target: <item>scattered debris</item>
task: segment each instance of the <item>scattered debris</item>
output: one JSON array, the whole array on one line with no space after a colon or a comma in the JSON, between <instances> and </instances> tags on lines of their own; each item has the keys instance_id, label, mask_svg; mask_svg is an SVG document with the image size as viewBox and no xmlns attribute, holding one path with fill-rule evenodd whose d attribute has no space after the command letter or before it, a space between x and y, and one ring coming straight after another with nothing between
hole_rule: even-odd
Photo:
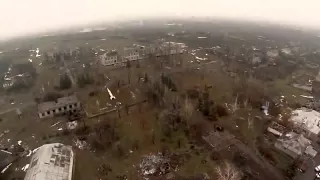
<instances>
[{"instance_id":1,"label":"scattered debris","mask_svg":"<svg viewBox=\"0 0 320 180\"><path fill-rule=\"evenodd\" d=\"M87 146L87 142L86 141L82 141L78 139L75 141L74 140L75 145L80 149L82 150L86 148Z\"/></svg>"},{"instance_id":2,"label":"scattered debris","mask_svg":"<svg viewBox=\"0 0 320 180\"><path fill-rule=\"evenodd\" d=\"M158 155L152 155L154 154L144 156L142 161L139 165L141 171L143 175L155 175L155 174L159 175L166 174L167 170L170 168L169 163L168 165L169 160L165 158L161 155L161 153L156 154Z\"/></svg>"},{"instance_id":3,"label":"scattered debris","mask_svg":"<svg viewBox=\"0 0 320 180\"><path fill-rule=\"evenodd\" d=\"M73 130L74 129L78 126L78 122L76 121L71 121L73 122L69 122L67 123L67 127L69 130Z\"/></svg>"}]
</instances>

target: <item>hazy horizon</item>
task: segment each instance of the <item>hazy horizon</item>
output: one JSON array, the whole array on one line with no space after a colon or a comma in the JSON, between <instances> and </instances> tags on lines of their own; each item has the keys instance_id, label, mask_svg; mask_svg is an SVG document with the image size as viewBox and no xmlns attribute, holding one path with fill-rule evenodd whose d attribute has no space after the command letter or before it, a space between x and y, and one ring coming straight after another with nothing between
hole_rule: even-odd
<instances>
[{"instance_id":1,"label":"hazy horizon","mask_svg":"<svg viewBox=\"0 0 320 180\"><path fill-rule=\"evenodd\" d=\"M144 18L149 18L162 16L169 17L179 17L192 16L199 17L208 16L218 18L224 18L237 20L262 21L315 28L320 28L320 17L316 11L320 4L320 2L313 0L297 1L299 0L270 0L267 2L256 0L244 0L240 1L228 0L199 0L195 1L187 0L175 0L171 1L167 0L160 1L150 0L137 0L133 1L119 0L115 1L97 0L57 0L53 1L41 0L30 0L26 1L12 0L0 0L0 21L1 25L0 34L0 39L7 39L13 37L66 28L74 26L121 20L130 20Z\"/></svg>"}]
</instances>

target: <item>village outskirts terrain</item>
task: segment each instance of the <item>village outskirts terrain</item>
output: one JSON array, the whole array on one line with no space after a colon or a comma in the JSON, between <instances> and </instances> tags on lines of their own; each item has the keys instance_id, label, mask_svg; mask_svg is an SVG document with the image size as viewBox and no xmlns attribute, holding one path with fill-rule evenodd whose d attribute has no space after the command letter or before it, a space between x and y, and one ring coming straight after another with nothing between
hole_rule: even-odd
<instances>
[{"instance_id":1,"label":"village outskirts terrain","mask_svg":"<svg viewBox=\"0 0 320 180\"><path fill-rule=\"evenodd\" d=\"M320 141L319 137L320 127L320 37L315 32L269 24L257 24L245 22L225 22L213 20L165 20L155 19L103 25L29 37L0 43L0 180L36 179L91 180L270 180L312 180L320 178Z\"/></svg>"}]
</instances>

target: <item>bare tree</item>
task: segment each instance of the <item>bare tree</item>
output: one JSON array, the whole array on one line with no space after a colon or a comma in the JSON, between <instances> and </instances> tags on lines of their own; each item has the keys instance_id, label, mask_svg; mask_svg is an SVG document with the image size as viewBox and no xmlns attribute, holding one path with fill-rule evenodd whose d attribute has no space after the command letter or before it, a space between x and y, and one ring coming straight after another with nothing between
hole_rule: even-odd
<instances>
[{"instance_id":1,"label":"bare tree","mask_svg":"<svg viewBox=\"0 0 320 180\"><path fill-rule=\"evenodd\" d=\"M227 161L225 161L224 164L221 165L216 167L215 170L218 176L218 180L239 180L241 179L243 174L242 173L236 166Z\"/></svg>"},{"instance_id":2,"label":"bare tree","mask_svg":"<svg viewBox=\"0 0 320 180\"><path fill-rule=\"evenodd\" d=\"M188 97L186 97L184 103L182 107L182 112L181 110L182 116L182 118L183 116L188 126L188 121L189 121L193 114L194 108L192 104L189 100Z\"/></svg>"},{"instance_id":3,"label":"bare tree","mask_svg":"<svg viewBox=\"0 0 320 180\"><path fill-rule=\"evenodd\" d=\"M128 71L128 82L130 85L131 81L131 64L129 59L127 59L126 63L126 67Z\"/></svg>"}]
</instances>

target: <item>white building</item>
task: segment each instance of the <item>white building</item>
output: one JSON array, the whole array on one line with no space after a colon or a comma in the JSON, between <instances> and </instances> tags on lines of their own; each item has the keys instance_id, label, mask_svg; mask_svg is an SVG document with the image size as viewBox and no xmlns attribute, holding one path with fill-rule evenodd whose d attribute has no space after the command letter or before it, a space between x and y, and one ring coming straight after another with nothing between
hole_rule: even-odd
<instances>
[{"instance_id":1,"label":"white building","mask_svg":"<svg viewBox=\"0 0 320 180\"><path fill-rule=\"evenodd\" d=\"M169 42L165 42L160 45L156 47L151 47L150 52L156 54L156 56L171 55L178 54L182 54L185 50L187 46L183 43Z\"/></svg>"},{"instance_id":2,"label":"white building","mask_svg":"<svg viewBox=\"0 0 320 180\"><path fill-rule=\"evenodd\" d=\"M304 130L308 133L308 136L313 135L318 135L320 131L320 113L314 110L303 108L299 108L301 109L294 110L290 119L296 127L302 128Z\"/></svg>"},{"instance_id":3,"label":"white building","mask_svg":"<svg viewBox=\"0 0 320 180\"><path fill-rule=\"evenodd\" d=\"M140 49L135 47L131 47L133 48L124 48L124 53L122 57L122 62L124 63L128 61L134 61L139 60L143 58L141 54Z\"/></svg>"},{"instance_id":4,"label":"white building","mask_svg":"<svg viewBox=\"0 0 320 180\"><path fill-rule=\"evenodd\" d=\"M118 60L118 52L114 50L113 51L105 53L99 56L100 63L104 66L109 66L114 65L118 63L119 63Z\"/></svg>"},{"instance_id":5,"label":"white building","mask_svg":"<svg viewBox=\"0 0 320 180\"><path fill-rule=\"evenodd\" d=\"M24 180L72 180L74 161L74 154L71 146L66 146L62 144L58 143L54 143L52 144L46 144L40 147L32 157L30 163L29 167L25 176Z\"/></svg>"},{"instance_id":6,"label":"white building","mask_svg":"<svg viewBox=\"0 0 320 180\"><path fill-rule=\"evenodd\" d=\"M56 102L54 101L45 102L38 105L38 114L40 118L51 117L58 115L63 115L69 113L74 113L80 110L81 110L81 104L75 95L71 95L73 96L61 97L63 98L58 98Z\"/></svg>"}]
</instances>

